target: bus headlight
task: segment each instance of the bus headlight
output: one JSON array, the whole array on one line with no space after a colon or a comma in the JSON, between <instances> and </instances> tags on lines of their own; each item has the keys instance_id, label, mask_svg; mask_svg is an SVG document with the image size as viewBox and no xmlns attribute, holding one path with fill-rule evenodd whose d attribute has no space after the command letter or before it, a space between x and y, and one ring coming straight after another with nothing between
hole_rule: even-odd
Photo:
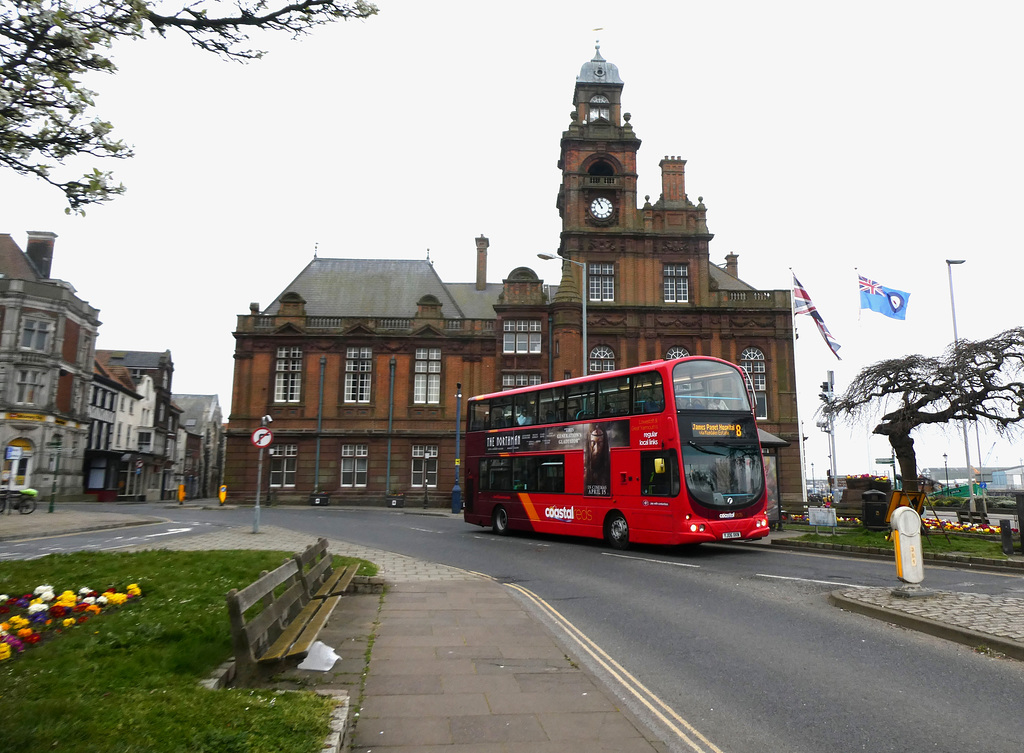
<instances>
[{"instance_id":1,"label":"bus headlight","mask_svg":"<svg viewBox=\"0 0 1024 753\"><path fill-rule=\"evenodd\" d=\"M697 530L697 525L695 524L691 524L690 527L690 531L692 532L696 532Z\"/></svg>"}]
</instances>

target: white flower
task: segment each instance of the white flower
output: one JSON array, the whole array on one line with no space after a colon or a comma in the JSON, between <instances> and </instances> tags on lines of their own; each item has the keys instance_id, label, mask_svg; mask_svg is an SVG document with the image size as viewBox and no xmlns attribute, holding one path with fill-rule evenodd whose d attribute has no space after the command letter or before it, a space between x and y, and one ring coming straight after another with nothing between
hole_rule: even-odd
<instances>
[{"instance_id":1,"label":"white flower","mask_svg":"<svg viewBox=\"0 0 1024 753\"><path fill-rule=\"evenodd\" d=\"M27 610L30 615L35 614L42 611L45 611L49 608L44 604L30 604Z\"/></svg>"},{"instance_id":2,"label":"white flower","mask_svg":"<svg viewBox=\"0 0 1024 753\"><path fill-rule=\"evenodd\" d=\"M39 598L44 601L48 602L53 600L55 597L54 591L50 591L42 594Z\"/></svg>"},{"instance_id":3,"label":"white flower","mask_svg":"<svg viewBox=\"0 0 1024 753\"><path fill-rule=\"evenodd\" d=\"M39 585L34 591L34 595L39 596L46 592L51 592L52 594L53 588L51 585Z\"/></svg>"},{"instance_id":4,"label":"white flower","mask_svg":"<svg viewBox=\"0 0 1024 753\"><path fill-rule=\"evenodd\" d=\"M103 594L94 601L98 604L105 605L109 603L109 599L104 595Z\"/></svg>"},{"instance_id":5,"label":"white flower","mask_svg":"<svg viewBox=\"0 0 1024 753\"><path fill-rule=\"evenodd\" d=\"M91 592L92 590L93 589L86 587L82 587L84 588L80 588L78 593L81 595L85 595Z\"/></svg>"},{"instance_id":6,"label":"white flower","mask_svg":"<svg viewBox=\"0 0 1024 753\"><path fill-rule=\"evenodd\" d=\"M97 601L95 597L87 597L82 599L82 603L89 604L93 604Z\"/></svg>"},{"instance_id":7,"label":"white flower","mask_svg":"<svg viewBox=\"0 0 1024 753\"><path fill-rule=\"evenodd\" d=\"M0 594L0 604L4 604L5 603L9 600L9 596L6 594Z\"/></svg>"}]
</instances>

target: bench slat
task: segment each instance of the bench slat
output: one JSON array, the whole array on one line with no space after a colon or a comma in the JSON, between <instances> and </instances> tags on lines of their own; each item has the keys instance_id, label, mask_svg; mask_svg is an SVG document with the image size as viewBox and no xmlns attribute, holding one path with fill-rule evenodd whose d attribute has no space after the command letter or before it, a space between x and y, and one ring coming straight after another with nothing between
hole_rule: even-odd
<instances>
[{"instance_id":1,"label":"bench slat","mask_svg":"<svg viewBox=\"0 0 1024 753\"><path fill-rule=\"evenodd\" d=\"M320 599L330 596L344 594L358 570L358 564L354 563L346 567L335 571L312 597Z\"/></svg>"},{"instance_id":2,"label":"bench slat","mask_svg":"<svg viewBox=\"0 0 1024 753\"><path fill-rule=\"evenodd\" d=\"M319 609L311 616L308 623L302 629L300 634L296 639L287 654L288 657L305 656L312 644L340 601L341 596L333 596L321 601L310 602L311 605L319 605Z\"/></svg>"},{"instance_id":3,"label":"bench slat","mask_svg":"<svg viewBox=\"0 0 1024 753\"><path fill-rule=\"evenodd\" d=\"M303 631L318 610L319 602L308 602L277 639L257 661L264 662L275 661L289 655L289 650L296 639Z\"/></svg>"},{"instance_id":4,"label":"bench slat","mask_svg":"<svg viewBox=\"0 0 1024 753\"><path fill-rule=\"evenodd\" d=\"M264 598L267 593L271 592L290 578L297 577L299 573L295 560L289 559L276 569L259 578L253 583L237 591L233 597L242 613Z\"/></svg>"}]
</instances>

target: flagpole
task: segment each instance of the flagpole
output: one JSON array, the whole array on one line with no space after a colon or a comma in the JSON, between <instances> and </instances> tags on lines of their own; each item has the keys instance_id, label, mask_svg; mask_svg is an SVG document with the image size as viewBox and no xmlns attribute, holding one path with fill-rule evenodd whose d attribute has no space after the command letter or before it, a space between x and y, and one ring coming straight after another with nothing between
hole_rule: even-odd
<instances>
[{"instance_id":1,"label":"flagpole","mask_svg":"<svg viewBox=\"0 0 1024 753\"><path fill-rule=\"evenodd\" d=\"M798 435L800 454L800 466L801 470L800 479L801 497L803 508L808 505L806 481L806 450L802 423L798 421ZM791 302L792 340L794 371L794 394L797 398L797 414L799 417L798 388L798 379L796 366L797 360L797 350L796 311L794 291L791 284L790 296ZM777 530L782 530L781 499L779 521ZM795 274L790 266L791 276L795 282Z\"/></svg>"}]
</instances>

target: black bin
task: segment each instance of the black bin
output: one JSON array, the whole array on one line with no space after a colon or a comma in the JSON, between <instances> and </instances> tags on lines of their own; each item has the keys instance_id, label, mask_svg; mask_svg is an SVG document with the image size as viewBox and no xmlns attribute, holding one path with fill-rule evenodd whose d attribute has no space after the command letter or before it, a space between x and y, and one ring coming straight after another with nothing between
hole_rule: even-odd
<instances>
[{"instance_id":1,"label":"black bin","mask_svg":"<svg viewBox=\"0 0 1024 753\"><path fill-rule=\"evenodd\" d=\"M872 530L884 530L888 528L886 518L888 511L888 503L884 492L876 490L867 490L862 493L862 520L865 527Z\"/></svg>"},{"instance_id":2,"label":"black bin","mask_svg":"<svg viewBox=\"0 0 1024 753\"><path fill-rule=\"evenodd\" d=\"M399 494L388 496L387 501L388 506L392 508L399 508L404 507L404 495Z\"/></svg>"},{"instance_id":3,"label":"black bin","mask_svg":"<svg viewBox=\"0 0 1024 753\"><path fill-rule=\"evenodd\" d=\"M310 497L310 505L317 506L327 506L330 502L330 498L328 494L312 494Z\"/></svg>"}]
</instances>

